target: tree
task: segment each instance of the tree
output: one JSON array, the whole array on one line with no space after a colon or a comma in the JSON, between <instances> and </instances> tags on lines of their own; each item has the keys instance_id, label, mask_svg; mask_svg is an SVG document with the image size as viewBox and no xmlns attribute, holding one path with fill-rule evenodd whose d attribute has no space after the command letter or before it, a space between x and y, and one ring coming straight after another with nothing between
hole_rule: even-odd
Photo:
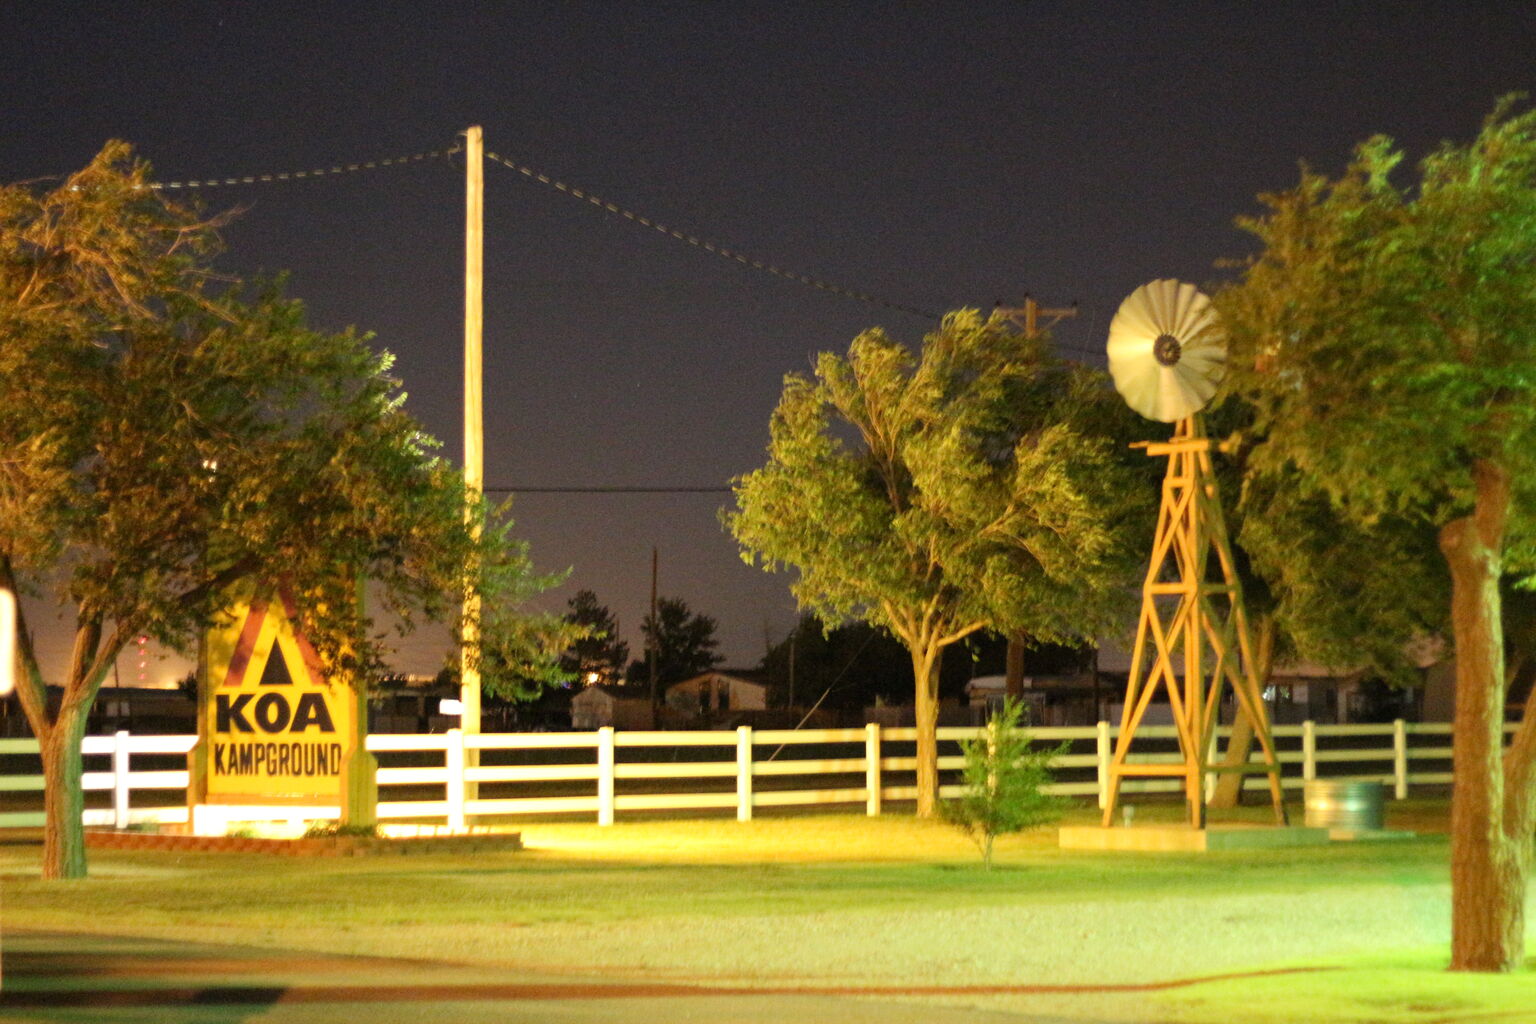
<instances>
[{"instance_id":1,"label":"tree","mask_svg":"<svg viewBox=\"0 0 1536 1024\"><path fill-rule=\"evenodd\" d=\"M1447 634L1444 576L1432 532L1400 516L1383 516L1367 524L1337 512L1330 501L1293 470L1262 470L1250 464L1253 444L1247 442L1220 463L1232 478L1222 493L1242 496L1235 509L1236 561L1248 606L1255 647L1255 670L1261 686L1266 685L1275 665L1303 656L1340 674L1352 673L1390 685L1398 693L1423 679L1414 658L1433 639ZM1238 712L1229 742L1225 763L1245 763L1249 758L1254 734L1246 715ZM1210 802L1212 807L1236 806L1245 776L1229 771L1219 775ZM1214 419L1229 423L1230 399ZM1399 586L1381 587L1381 578L1397 579Z\"/></svg>"},{"instance_id":2,"label":"tree","mask_svg":"<svg viewBox=\"0 0 1536 1024\"><path fill-rule=\"evenodd\" d=\"M1060 816L1064 801L1042 791L1050 780L1051 761L1065 754L1070 744L1064 741L1053 749L1033 749L1031 737L1021 728L1022 704L1009 698L1001 710L989 720L981 736L962 741L964 793L958 798L942 804L942 816L973 839L982 853L985 869L991 870L995 838L1051 822Z\"/></svg>"},{"instance_id":3,"label":"tree","mask_svg":"<svg viewBox=\"0 0 1536 1024\"><path fill-rule=\"evenodd\" d=\"M658 682L663 684L681 681L708 671L724 659L714 652L718 645L715 635L717 624L715 619L701 613L694 613L683 599L662 597L658 600L656 616L646 615L641 627L648 646L656 661L656 675ZM634 661L630 667L630 679L636 681L649 678L649 669L645 661Z\"/></svg>"},{"instance_id":4,"label":"tree","mask_svg":"<svg viewBox=\"0 0 1536 1024\"><path fill-rule=\"evenodd\" d=\"M22 620L18 696L41 747L45 780L44 878L84 876L80 742L91 706L119 650L140 633L186 651L224 606L226 586L243 577L289 589L327 677L361 685L381 673L386 644L359 598L359 580L402 632L428 616L458 628L459 596L472 584L484 595L480 627L487 666L499 665L532 679L551 679L570 630L558 618L521 614L519 604L556 581L533 574L524 546L510 538L510 522L472 498L454 469L428 455L432 442L405 413L388 355L375 354L355 333L323 334L305 327L302 307L271 288L255 291L216 283L210 262L217 245L215 225L162 198L124 144L111 142L89 166L49 193L18 186L0 189L0 586L74 608L73 656L55 675L63 700L50 711L44 669ZM487 683L493 689L518 685L493 669Z\"/></svg>"},{"instance_id":5,"label":"tree","mask_svg":"<svg viewBox=\"0 0 1536 1024\"><path fill-rule=\"evenodd\" d=\"M1447 144L1421 163L1415 183L1401 188L1392 180L1404 156L1383 136L1366 141L1337 180L1305 169L1295 189L1263 197L1267 212L1241 222L1263 245L1242 276L1216 300L1230 334L1235 388L1255 406L1262 443L1252 457L1255 473L1292 474L1346 520L1369 527L1395 517L1434 534L1442 565L1419 571L1376 573L1372 588L1381 603L1443 579L1457 662L1452 826L1453 970L1508 971L1521 964L1525 927L1523 915L1536 813L1536 711L1529 698L1509 749L1502 744L1506 685L1500 582L1508 575L1536 583L1536 551L1532 497L1536 495L1536 115L1503 101L1468 145Z\"/></svg>"},{"instance_id":6,"label":"tree","mask_svg":"<svg viewBox=\"0 0 1536 1024\"><path fill-rule=\"evenodd\" d=\"M824 708L859 709L878 699L898 700L912 689L911 662L905 648L886 631L862 622L848 622L829 628L815 614L805 612L790 635L767 651L760 666L772 686L776 703L788 705L792 695L795 706L807 708L817 705Z\"/></svg>"},{"instance_id":7,"label":"tree","mask_svg":"<svg viewBox=\"0 0 1536 1024\"><path fill-rule=\"evenodd\" d=\"M561 667L583 683L593 682L612 683L621 680L629 655L629 645L617 637L618 629L616 619L607 607L599 603L593 590L581 589L568 602L568 610L565 615L565 621L588 630L587 635L575 641L561 657Z\"/></svg>"},{"instance_id":8,"label":"tree","mask_svg":"<svg viewBox=\"0 0 1536 1024\"><path fill-rule=\"evenodd\" d=\"M1152 518L1145 466L1131 462L1122 435L1130 415L1099 373L1050 359L1040 340L1020 336L1001 318L965 311L949 314L916 356L877 329L855 338L846 358L827 352L818 357L814 378L791 373L772 419L767 465L735 480L736 509L723 515L748 561L771 571L788 566L799 575L792 588L801 605L833 623L859 618L888 630L906 646L914 671L919 816L932 816L937 808L937 702L939 657L945 648L983 629L1028 634L1043 642L1078 640L1124 626Z\"/></svg>"},{"instance_id":9,"label":"tree","mask_svg":"<svg viewBox=\"0 0 1536 1024\"><path fill-rule=\"evenodd\" d=\"M768 650L759 666L773 689L769 697L776 705L787 703L790 693L791 662L793 666L793 695L796 706L856 711L879 701L896 703L913 692L912 661L904 645L886 630L855 619L830 628L813 613L804 613L791 634ZM941 697L959 696L973 677L1001 671L1007 640L990 632L979 632L946 649L941 659L939 689ZM1063 660L1080 661L1081 653L1052 645L1036 645L1026 651L1026 663L1041 672L1054 671Z\"/></svg>"}]
</instances>

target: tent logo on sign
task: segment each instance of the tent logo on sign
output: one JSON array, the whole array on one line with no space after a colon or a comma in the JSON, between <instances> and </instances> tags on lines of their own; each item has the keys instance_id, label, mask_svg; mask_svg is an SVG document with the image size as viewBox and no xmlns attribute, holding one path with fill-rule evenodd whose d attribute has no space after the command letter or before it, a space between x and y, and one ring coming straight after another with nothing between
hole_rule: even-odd
<instances>
[{"instance_id":1,"label":"tent logo on sign","mask_svg":"<svg viewBox=\"0 0 1536 1024\"><path fill-rule=\"evenodd\" d=\"M210 746L209 792L279 797L318 796L335 791L355 726L350 690L325 685L314 648L293 628L294 609L287 599L257 597L236 608L230 627L210 632L211 701L205 710Z\"/></svg>"}]
</instances>

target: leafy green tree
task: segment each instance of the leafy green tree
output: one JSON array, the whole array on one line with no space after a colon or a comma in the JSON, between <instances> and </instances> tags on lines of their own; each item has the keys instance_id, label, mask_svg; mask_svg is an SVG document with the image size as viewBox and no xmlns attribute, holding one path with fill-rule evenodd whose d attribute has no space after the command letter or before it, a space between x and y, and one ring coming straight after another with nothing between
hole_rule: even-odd
<instances>
[{"instance_id":1,"label":"leafy green tree","mask_svg":"<svg viewBox=\"0 0 1536 1024\"><path fill-rule=\"evenodd\" d=\"M713 617L692 611L684 599L663 597L658 600L656 616L647 615L642 622L642 631L650 651L656 659L657 682L664 684L682 681L706 672L722 662L723 658L715 652L719 642L716 638L717 623ZM630 665L630 681L643 681L649 678L649 666L645 660L637 660Z\"/></svg>"},{"instance_id":2,"label":"leafy green tree","mask_svg":"<svg viewBox=\"0 0 1536 1024\"><path fill-rule=\"evenodd\" d=\"M1058 820L1065 805L1063 800L1043 792L1043 787L1050 782L1050 764L1068 750L1066 741L1052 749L1034 747L1030 736L1021 726L1022 704L1010 698L988 722L981 735L961 742L964 761L962 777L963 795L940 805L943 818L969 835L982 853L985 869L991 870L995 838Z\"/></svg>"},{"instance_id":3,"label":"leafy green tree","mask_svg":"<svg viewBox=\"0 0 1536 1024\"><path fill-rule=\"evenodd\" d=\"M791 634L767 651L760 665L773 688L773 697L778 704L789 704L792 669L794 705L807 708L819 701L822 708L856 710L881 699L897 702L912 690L911 661L904 647L886 631L862 622L848 622L829 628L813 613L804 613Z\"/></svg>"},{"instance_id":4,"label":"leafy green tree","mask_svg":"<svg viewBox=\"0 0 1536 1024\"><path fill-rule=\"evenodd\" d=\"M791 373L772 419L767 465L735 480L736 509L723 515L748 561L771 571L790 566L799 575L792 588L801 605L833 623L860 618L899 637L911 657L916 694L918 814L931 817L937 810L937 745L938 669L942 650L982 630L1027 634L1043 642L1079 640L1124 626L1152 517L1143 457L1133 464L1122 436L1131 416L1100 373L1051 359L1040 339L1025 338L1002 319L964 310L948 315L917 356L876 329L855 338L846 357L822 353L813 378Z\"/></svg>"},{"instance_id":5,"label":"leafy green tree","mask_svg":"<svg viewBox=\"0 0 1536 1024\"><path fill-rule=\"evenodd\" d=\"M1234 514L1237 566L1244 589L1255 646L1255 670L1261 686L1266 685L1275 665L1302 657L1341 673L1360 673L1400 689L1423 681L1413 656L1433 638L1447 635L1444 571L1430 530L1400 516L1383 516L1367 524L1337 511L1329 500L1293 470L1263 471L1249 465L1250 442L1219 462L1236 477L1222 493L1242 495ZM1252 725L1238 713L1225 759L1229 764L1248 761L1253 740ZM1235 806L1245 777L1237 772L1219 775L1211 806ZM1383 576L1416 583L1395 587L1380 586Z\"/></svg>"},{"instance_id":6,"label":"leafy green tree","mask_svg":"<svg viewBox=\"0 0 1536 1024\"><path fill-rule=\"evenodd\" d=\"M1434 544L1433 532L1408 518L1392 515L1364 522L1343 512L1291 468L1277 474L1257 465L1249 468L1238 532L1251 590L1259 591L1258 611L1278 637L1270 642L1280 646L1270 658L1300 655L1323 665L1357 672L1406 685L1419 679L1414 657L1415 641L1442 634L1447 624L1444 571ZM1383 577L1412 581L1412 587L1382 587Z\"/></svg>"},{"instance_id":7,"label":"leafy green tree","mask_svg":"<svg viewBox=\"0 0 1536 1024\"><path fill-rule=\"evenodd\" d=\"M782 704L789 698L790 667L793 662L795 704L806 708L818 703L821 708L856 711L878 702L899 703L913 692L912 661L904 645L886 630L855 619L830 628L812 613L804 613L789 635L766 652L760 666L773 690L770 699ZM959 697L972 677L1001 672L1007 640L990 632L979 632L946 649L941 660L939 691L942 698ZM1026 650L1026 664L1031 672L1054 672L1066 665L1075 670L1085 656L1081 651L1053 645L1037 645Z\"/></svg>"},{"instance_id":8,"label":"leafy green tree","mask_svg":"<svg viewBox=\"0 0 1536 1024\"><path fill-rule=\"evenodd\" d=\"M617 621L608 607L600 603L592 590L582 589L568 601L566 621L587 631L587 635L576 640L561 657L561 667L585 684L595 675L595 682L612 683L620 681L629 657L629 645L619 638Z\"/></svg>"},{"instance_id":9,"label":"leafy green tree","mask_svg":"<svg viewBox=\"0 0 1536 1024\"><path fill-rule=\"evenodd\" d=\"M376 354L354 333L324 334L306 328L301 307L271 289L255 294L217 282L209 263L218 244L213 225L147 187L147 170L122 143L110 143L91 165L48 193L21 186L0 188L0 586L30 595L28 603L72 607L76 626L70 661L46 675L23 619L19 647L18 697L41 747L45 779L44 878L84 876L80 742L91 706L119 651L141 633L178 650L189 650L222 606L227 585L246 577L287 587L296 595L300 621L330 678L360 682L379 676L387 643L357 598L360 577L383 611L405 631L427 616L459 627L459 598L471 584L483 594L484 661L516 670L523 679L553 678L570 629L554 616L529 617L518 606L555 581L532 573L525 548L508 534L511 524L471 497L457 472L428 453L432 442L405 412L388 356ZM50 710L45 677L62 685L62 701ZM516 684L492 671L490 688Z\"/></svg>"},{"instance_id":10,"label":"leafy green tree","mask_svg":"<svg viewBox=\"0 0 1536 1024\"><path fill-rule=\"evenodd\" d=\"M896 703L912 691L912 660L901 643L884 630L863 622L846 622L829 629L815 614L804 613L789 636L767 650L761 665L774 688L774 695L783 703L791 702L791 667L794 675L794 704L807 708L819 702L822 708L856 711L881 699Z\"/></svg>"},{"instance_id":11,"label":"leafy green tree","mask_svg":"<svg viewBox=\"0 0 1536 1024\"><path fill-rule=\"evenodd\" d=\"M1294 474L1306 490L1325 495L1333 513L1365 527L1396 518L1434 533L1443 564L1415 571L1395 561L1374 576L1375 600L1387 603L1444 580L1457 664L1452 849L1452 969L1507 972L1523 962L1525 897L1536 817L1536 715L1529 699L1509 748L1502 746L1506 681L1500 582L1508 573L1532 583L1536 562L1536 310L1536 115L1505 101L1468 145L1447 144L1423 162L1411 186L1392 180L1404 156L1385 137L1369 139L1337 180L1306 170L1295 189L1263 197L1268 212L1242 222L1263 244L1238 283L1216 299L1231 338L1234 386L1255 408L1261 438L1250 465L1257 474ZM1312 543L1309 531L1300 529L1297 544Z\"/></svg>"}]
</instances>

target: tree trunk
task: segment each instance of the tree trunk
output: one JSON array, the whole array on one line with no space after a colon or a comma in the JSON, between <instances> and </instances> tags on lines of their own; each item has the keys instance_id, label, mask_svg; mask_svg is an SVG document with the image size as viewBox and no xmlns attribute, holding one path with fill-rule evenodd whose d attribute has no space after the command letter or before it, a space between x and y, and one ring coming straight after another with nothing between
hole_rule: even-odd
<instances>
[{"instance_id":1,"label":"tree trunk","mask_svg":"<svg viewBox=\"0 0 1536 1024\"><path fill-rule=\"evenodd\" d=\"M81 744L88 720L88 706L66 701L56 720L39 739L45 786L45 815L42 878L49 880L84 878L87 870L82 819L83 805Z\"/></svg>"},{"instance_id":2,"label":"tree trunk","mask_svg":"<svg viewBox=\"0 0 1536 1024\"><path fill-rule=\"evenodd\" d=\"M1251 756L1255 730L1245 711L1239 704L1222 763L1224 765L1237 765L1246 764ZM1240 772L1224 772L1218 774L1212 796L1207 802L1208 807L1218 809L1228 809L1240 806L1242 799L1242 788L1248 776Z\"/></svg>"},{"instance_id":3,"label":"tree trunk","mask_svg":"<svg viewBox=\"0 0 1536 1024\"><path fill-rule=\"evenodd\" d=\"M1012 699L1022 699L1027 634L1015 634L1008 638L1006 648L1005 681L1005 696Z\"/></svg>"},{"instance_id":4,"label":"tree trunk","mask_svg":"<svg viewBox=\"0 0 1536 1024\"><path fill-rule=\"evenodd\" d=\"M920 818L933 818L938 812L938 794L937 743L936 737L938 702L938 664L935 650L911 650L915 681L916 769L917 803L916 815Z\"/></svg>"},{"instance_id":5,"label":"tree trunk","mask_svg":"<svg viewBox=\"0 0 1536 1024\"><path fill-rule=\"evenodd\" d=\"M1223 761L1224 766L1246 764L1251 756L1255 730L1239 701ZM1273 670L1273 655L1276 625L1272 615L1266 614L1258 617L1258 635L1254 669L1261 693L1268 684ZM1218 774L1212 798L1207 802L1210 808L1229 809L1241 805L1243 786L1248 776L1239 772L1224 772Z\"/></svg>"},{"instance_id":6,"label":"tree trunk","mask_svg":"<svg viewBox=\"0 0 1536 1024\"><path fill-rule=\"evenodd\" d=\"M1536 807L1536 688L1532 688L1525 701L1519 727L1504 754L1505 813L1504 833L1515 846L1514 855L1516 862L1528 871L1536 854ZM1506 693L1513 672L1505 675ZM1523 888L1528 879L1521 882Z\"/></svg>"},{"instance_id":7,"label":"tree trunk","mask_svg":"<svg viewBox=\"0 0 1536 1024\"><path fill-rule=\"evenodd\" d=\"M1481 460L1473 466L1477 493L1474 514L1445 524L1438 538L1452 581L1452 622L1457 662L1454 733L1451 856L1452 878L1452 970L1498 972L1515 970L1523 960L1525 891L1528 867L1522 854L1529 848L1529 838L1513 839L1506 830L1503 758L1504 678L1500 583L1505 522L1510 501L1508 477L1500 467Z\"/></svg>"}]
</instances>

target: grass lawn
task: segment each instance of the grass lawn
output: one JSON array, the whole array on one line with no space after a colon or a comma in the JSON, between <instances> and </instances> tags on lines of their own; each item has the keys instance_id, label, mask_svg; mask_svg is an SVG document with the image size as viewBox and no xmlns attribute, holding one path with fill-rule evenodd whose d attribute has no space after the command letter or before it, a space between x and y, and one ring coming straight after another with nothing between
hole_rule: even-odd
<instances>
[{"instance_id":1,"label":"grass lawn","mask_svg":"<svg viewBox=\"0 0 1536 1024\"><path fill-rule=\"evenodd\" d=\"M528 824L523 853L315 860L252 856L93 853L90 879L65 885L38 882L35 844L0 845L5 927L124 934L302 950L393 956L543 972L756 986L872 987L881 996L1086 1021L1536 1021L1536 974L1489 978L1443 972L1450 926L1445 836L1257 852L1192 854L1098 854L1058 851L1051 831L1000 839L995 871L982 871L974 847L951 828L898 815L876 818L828 815L733 821L656 821L615 825ZM1392 826L1443 829L1443 803L1394 804Z\"/></svg>"}]
</instances>

